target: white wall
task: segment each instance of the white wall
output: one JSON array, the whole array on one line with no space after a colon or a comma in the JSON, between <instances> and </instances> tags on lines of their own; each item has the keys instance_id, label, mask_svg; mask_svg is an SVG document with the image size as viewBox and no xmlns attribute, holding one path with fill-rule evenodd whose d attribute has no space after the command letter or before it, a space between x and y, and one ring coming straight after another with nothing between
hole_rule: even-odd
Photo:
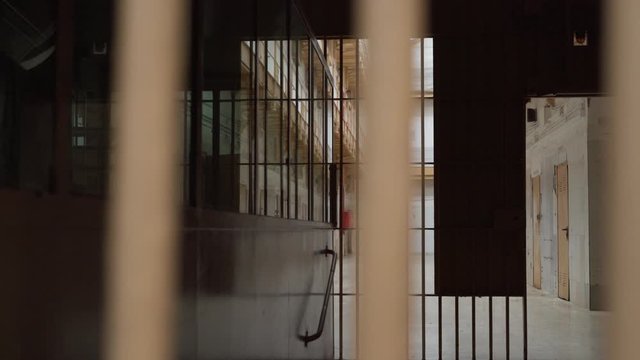
<instances>
[{"instance_id":1,"label":"white wall","mask_svg":"<svg viewBox=\"0 0 640 360\"><path fill-rule=\"evenodd\" d=\"M533 263L532 240L533 232L531 176L541 174L541 256L542 290L552 296L557 296L557 259L556 196L554 188L554 167L566 161L569 169L569 224L570 302L583 307L589 307L590 280L589 267L589 223L587 134L588 122L586 98L573 98L571 99L554 99L556 103L550 103L545 99L536 99L532 101L538 112L538 122L527 127L527 266L527 282L532 285L532 273Z\"/></svg>"}]
</instances>

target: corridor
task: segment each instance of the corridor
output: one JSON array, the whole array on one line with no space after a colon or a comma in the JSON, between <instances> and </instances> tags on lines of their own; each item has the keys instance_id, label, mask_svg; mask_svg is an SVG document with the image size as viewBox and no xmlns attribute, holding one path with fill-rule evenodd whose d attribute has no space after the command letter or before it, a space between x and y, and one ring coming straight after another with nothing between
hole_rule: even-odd
<instances>
[{"instance_id":1,"label":"corridor","mask_svg":"<svg viewBox=\"0 0 640 360\"><path fill-rule=\"evenodd\" d=\"M592 360L601 359L603 355L603 345L609 313L600 311L591 311L529 287L527 300L528 304L528 358L539 360ZM523 359L522 298L510 298L509 303L509 359ZM472 359L472 314L471 297L459 297L459 359ZM443 359L455 359L455 299L451 297L442 297L442 338ZM489 359L489 299L484 297L476 299L476 358L481 359ZM493 359L506 359L506 325L505 298L496 296L493 300ZM438 359L438 297L427 295L426 300L426 359ZM410 306L410 359L420 359L422 350L421 339L421 306L419 296L409 296ZM353 296L344 296L344 359L355 359L355 304ZM345 273L355 269L354 256L344 257ZM335 346L336 358L338 358L338 319L336 316ZM420 277L419 266L415 266L411 272L412 279ZM345 288L351 288L352 281L348 280L352 276L345 276ZM419 264L419 255L414 255L415 260L413 264ZM427 269L433 257L427 256ZM338 304L336 296L336 310Z\"/></svg>"}]
</instances>

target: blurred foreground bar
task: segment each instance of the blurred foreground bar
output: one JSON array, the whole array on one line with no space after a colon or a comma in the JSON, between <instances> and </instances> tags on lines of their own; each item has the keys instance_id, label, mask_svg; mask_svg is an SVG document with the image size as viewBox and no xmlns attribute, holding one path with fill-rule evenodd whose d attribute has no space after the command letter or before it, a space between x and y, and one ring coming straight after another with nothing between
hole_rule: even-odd
<instances>
[{"instance_id":1,"label":"blurred foreground bar","mask_svg":"<svg viewBox=\"0 0 640 360\"><path fill-rule=\"evenodd\" d=\"M362 256L362 280L358 326L359 331L358 358L370 360L407 359L408 355L408 237L408 197L409 177L407 165L409 161L408 142L410 111L410 39L419 22L420 11L417 1L363 0L357 13L360 17L364 38L368 39L369 59L365 89L367 121L367 136L363 158L364 167L362 182L364 192L362 209L363 213Z\"/></svg>"},{"instance_id":2,"label":"blurred foreground bar","mask_svg":"<svg viewBox=\"0 0 640 360\"><path fill-rule=\"evenodd\" d=\"M105 358L111 360L160 360L173 358L173 346L176 332L173 323L175 288L176 235L178 222L177 179L175 172L177 161L177 110L176 94L182 79L182 58L185 53L183 37L185 33L185 2L178 0L122 0L117 3L116 24L117 49L113 127L114 150L112 160L113 171L110 183L109 214L109 241L107 247L107 310Z\"/></svg>"},{"instance_id":3,"label":"blurred foreground bar","mask_svg":"<svg viewBox=\"0 0 640 360\"><path fill-rule=\"evenodd\" d=\"M608 78L613 97L612 102L613 119L609 158L611 169L602 169L608 172L609 210L602 213L608 214L609 218L604 220L609 229L611 248L611 255L609 259L611 268L609 275L614 288L612 302L613 313L611 331L609 335L610 359L639 359L638 333L640 322L640 283L637 278L640 273L640 220L640 162L637 157L640 152L640 109L637 104L640 93L640 30L640 3L636 0L614 0L608 2L609 6L607 10L609 27Z\"/></svg>"}]
</instances>

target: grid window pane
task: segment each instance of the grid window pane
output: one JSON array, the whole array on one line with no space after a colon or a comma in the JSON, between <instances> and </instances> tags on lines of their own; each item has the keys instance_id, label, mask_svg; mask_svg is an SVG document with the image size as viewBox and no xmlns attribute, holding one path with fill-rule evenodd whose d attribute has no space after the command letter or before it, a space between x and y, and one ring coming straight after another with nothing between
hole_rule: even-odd
<instances>
[{"instance_id":1,"label":"grid window pane","mask_svg":"<svg viewBox=\"0 0 640 360\"><path fill-rule=\"evenodd\" d=\"M433 178L428 175L425 175L425 179L421 180L421 169L417 166L411 166L411 170L413 174L411 184L411 195L409 207L410 207L410 214L409 223L411 228L423 228L423 206L424 208L424 228L434 228L434 189ZM425 173L431 172L432 167L425 167ZM421 188L424 183L424 197Z\"/></svg>"},{"instance_id":2,"label":"grid window pane","mask_svg":"<svg viewBox=\"0 0 640 360\"><path fill-rule=\"evenodd\" d=\"M281 141L286 130L284 126L282 109L280 101L269 101L267 105L266 115L267 119L266 134L267 147L266 145L267 163L280 163L282 159L281 154L283 150Z\"/></svg>"},{"instance_id":3,"label":"grid window pane","mask_svg":"<svg viewBox=\"0 0 640 360\"><path fill-rule=\"evenodd\" d=\"M281 176L281 166L277 165L268 165L267 168L267 190L266 194L267 198L267 208L266 215L280 217L282 213L281 202L282 195Z\"/></svg>"},{"instance_id":4,"label":"grid window pane","mask_svg":"<svg viewBox=\"0 0 640 360\"><path fill-rule=\"evenodd\" d=\"M219 155L229 155L233 153L232 149L233 143L233 133L232 135L233 128L233 103L227 101L223 102L220 102L219 117Z\"/></svg>"}]
</instances>

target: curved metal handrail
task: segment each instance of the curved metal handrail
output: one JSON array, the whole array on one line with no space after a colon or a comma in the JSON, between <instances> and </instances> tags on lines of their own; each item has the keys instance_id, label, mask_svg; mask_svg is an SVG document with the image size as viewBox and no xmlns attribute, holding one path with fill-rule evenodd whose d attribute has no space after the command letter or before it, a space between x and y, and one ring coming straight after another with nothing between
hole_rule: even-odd
<instances>
[{"instance_id":1,"label":"curved metal handrail","mask_svg":"<svg viewBox=\"0 0 640 360\"><path fill-rule=\"evenodd\" d=\"M333 285L333 281L337 260L336 252L326 247L325 249L320 251L319 254L328 255L332 255L332 261L330 273L325 292L324 296L323 305L317 329L315 333L310 335L306 331L304 335L298 335L298 338L305 343L305 348L308 343L316 340L320 338L323 332L329 301L331 294L331 290Z\"/></svg>"}]
</instances>

